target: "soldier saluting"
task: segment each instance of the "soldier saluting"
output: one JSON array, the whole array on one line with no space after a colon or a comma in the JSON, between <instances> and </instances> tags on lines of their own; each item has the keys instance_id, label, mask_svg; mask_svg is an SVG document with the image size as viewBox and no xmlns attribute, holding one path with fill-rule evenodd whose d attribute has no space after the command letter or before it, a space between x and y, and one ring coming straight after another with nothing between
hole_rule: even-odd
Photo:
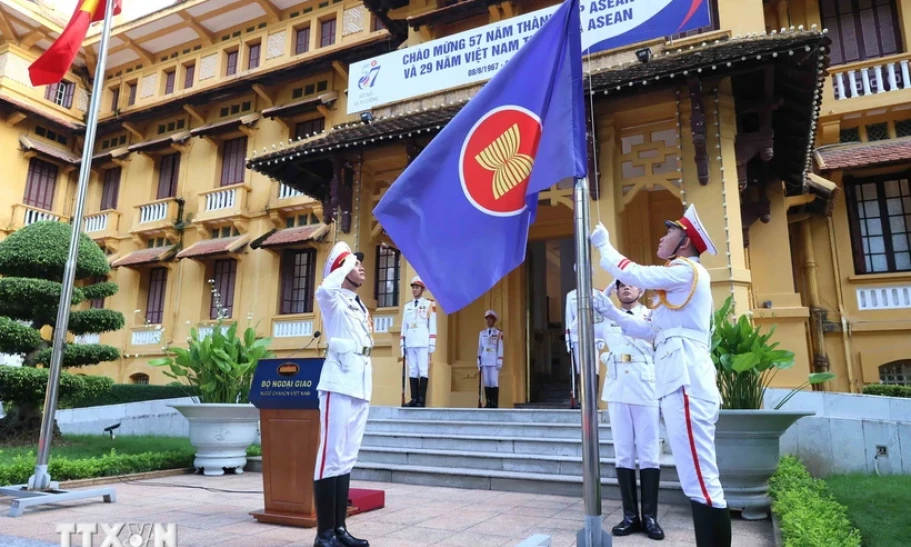
<instances>
[{"instance_id":1,"label":"soldier saluting","mask_svg":"<svg viewBox=\"0 0 911 547\"><path fill-rule=\"evenodd\" d=\"M487 328L480 331L478 353L478 366L481 373L487 402L486 408L498 408L499 397L498 376L503 364L503 332L494 326L499 316L492 310L487 310L485 317L487 324Z\"/></svg>"},{"instance_id":2,"label":"soldier saluting","mask_svg":"<svg viewBox=\"0 0 911 547\"><path fill-rule=\"evenodd\" d=\"M659 302L648 320L621 313L604 294L593 305L606 316L619 324L626 335L653 341L655 351L656 391L683 490L691 501L697 547L729 547L731 543L731 522L716 463L714 434L722 399L716 383L716 372L710 355L713 306L710 276L698 259L702 253L716 254L716 249L691 204L680 220L664 222L669 229L659 242L657 256L669 262L664 266L641 266L624 257L611 245L606 228L599 223L590 236L590 242L601 252L600 266L622 282L657 291Z\"/></svg>"},{"instance_id":3,"label":"soldier saluting","mask_svg":"<svg viewBox=\"0 0 911 547\"><path fill-rule=\"evenodd\" d=\"M412 279L411 287L414 300L405 304L403 312L400 347L402 357L406 359L408 365L411 391L411 401L405 406L410 407L426 407L426 393L428 388L430 355L434 353L436 344L437 328L436 306L434 302L422 296L426 287L418 275Z\"/></svg>"}]
</instances>

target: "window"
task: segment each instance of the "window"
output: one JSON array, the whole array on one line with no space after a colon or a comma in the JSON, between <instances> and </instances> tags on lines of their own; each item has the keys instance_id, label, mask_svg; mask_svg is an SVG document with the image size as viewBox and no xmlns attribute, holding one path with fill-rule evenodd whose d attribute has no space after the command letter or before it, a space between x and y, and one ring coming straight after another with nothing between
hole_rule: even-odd
<instances>
[{"instance_id":1,"label":"window","mask_svg":"<svg viewBox=\"0 0 911 547\"><path fill-rule=\"evenodd\" d=\"M902 48L897 13L894 0L820 0L820 12L823 27L829 29L829 35L832 40L830 58L833 65L847 63L880 57L901 52Z\"/></svg>"},{"instance_id":2,"label":"window","mask_svg":"<svg viewBox=\"0 0 911 547\"><path fill-rule=\"evenodd\" d=\"M220 185L225 186L244 182L244 163L247 146L247 137L240 137L223 142L222 165Z\"/></svg>"},{"instance_id":3,"label":"window","mask_svg":"<svg viewBox=\"0 0 911 547\"><path fill-rule=\"evenodd\" d=\"M120 90L119 88L112 88L111 91L112 100L111 105L111 111L115 111L119 108Z\"/></svg>"},{"instance_id":4,"label":"window","mask_svg":"<svg viewBox=\"0 0 911 547\"><path fill-rule=\"evenodd\" d=\"M281 260L281 277L280 314L288 314L309 313L313 311L315 264L316 252L312 249L288 251L284 253Z\"/></svg>"},{"instance_id":5,"label":"window","mask_svg":"<svg viewBox=\"0 0 911 547\"><path fill-rule=\"evenodd\" d=\"M226 75L230 76L235 74L237 70L237 65L238 51L227 52L226 69Z\"/></svg>"},{"instance_id":6,"label":"window","mask_svg":"<svg viewBox=\"0 0 911 547\"><path fill-rule=\"evenodd\" d=\"M248 52L248 59L247 68L248 70L258 68L260 61L260 55L261 47L259 43L249 45Z\"/></svg>"},{"instance_id":7,"label":"window","mask_svg":"<svg viewBox=\"0 0 911 547\"><path fill-rule=\"evenodd\" d=\"M185 71L184 90L192 87L194 82L195 72L195 64L190 64L185 67Z\"/></svg>"},{"instance_id":8,"label":"window","mask_svg":"<svg viewBox=\"0 0 911 547\"><path fill-rule=\"evenodd\" d=\"M128 106L134 105L136 101L136 95L137 85L134 83L128 85Z\"/></svg>"},{"instance_id":9,"label":"window","mask_svg":"<svg viewBox=\"0 0 911 547\"><path fill-rule=\"evenodd\" d=\"M307 137L323 131L325 126L325 118L317 118L315 119L309 120L298 123L295 125L294 139Z\"/></svg>"},{"instance_id":10,"label":"window","mask_svg":"<svg viewBox=\"0 0 911 547\"><path fill-rule=\"evenodd\" d=\"M295 54L301 54L309 51L310 35L310 27L308 26L296 30L295 47Z\"/></svg>"},{"instance_id":11,"label":"window","mask_svg":"<svg viewBox=\"0 0 911 547\"><path fill-rule=\"evenodd\" d=\"M170 71L165 73L165 87L164 94L172 94L174 91L176 72L174 71Z\"/></svg>"},{"instance_id":12,"label":"window","mask_svg":"<svg viewBox=\"0 0 911 547\"><path fill-rule=\"evenodd\" d=\"M225 317L232 317L233 313L233 304L237 264L236 260L231 259L215 260L214 267L214 289L218 294L218 301L214 292L211 294L210 319L219 319L219 305L224 311Z\"/></svg>"},{"instance_id":13,"label":"window","mask_svg":"<svg viewBox=\"0 0 911 547\"><path fill-rule=\"evenodd\" d=\"M399 303L400 259L401 256L398 250L383 246L377 246L377 259L376 284L375 291L378 307L397 307Z\"/></svg>"},{"instance_id":14,"label":"window","mask_svg":"<svg viewBox=\"0 0 911 547\"><path fill-rule=\"evenodd\" d=\"M90 300L90 308L95 309L99 309L104 308L104 298L98 298ZM103 276L99 276L92 279L92 284L96 284L106 282L107 278Z\"/></svg>"},{"instance_id":15,"label":"window","mask_svg":"<svg viewBox=\"0 0 911 547\"><path fill-rule=\"evenodd\" d=\"M855 269L858 274L869 273L911 271L911 249L909 249L911 226L911 190L909 186L910 173L900 174L852 182L846 181L846 185Z\"/></svg>"},{"instance_id":16,"label":"window","mask_svg":"<svg viewBox=\"0 0 911 547\"><path fill-rule=\"evenodd\" d=\"M179 174L180 162L180 153L174 153L161 157L159 167L159 181L156 199L172 198L176 196L176 192Z\"/></svg>"},{"instance_id":17,"label":"window","mask_svg":"<svg viewBox=\"0 0 911 547\"><path fill-rule=\"evenodd\" d=\"M73 83L65 81L58 82L60 83L48 85L46 89L45 99L64 108L71 108L73 99L73 95L75 87Z\"/></svg>"},{"instance_id":18,"label":"window","mask_svg":"<svg viewBox=\"0 0 911 547\"><path fill-rule=\"evenodd\" d=\"M33 157L29 164L25 194L23 200L24 204L46 210L52 210L58 172L57 166Z\"/></svg>"},{"instance_id":19,"label":"window","mask_svg":"<svg viewBox=\"0 0 911 547\"><path fill-rule=\"evenodd\" d=\"M382 30L386 28L382 21L379 17L373 16L372 18L372 22L371 31L377 31Z\"/></svg>"},{"instance_id":20,"label":"window","mask_svg":"<svg viewBox=\"0 0 911 547\"><path fill-rule=\"evenodd\" d=\"M102 211L117 208L121 175L121 167L105 170L103 181L100 209Z\"/></svg>"},{"instance_id":21,"label":"window","mask_svg":"<svg viewBox=\"0 0 911 547\"><path fill-rule=\"evenodd\" d=\"M130 380L131 380L133 384L148 385L150 379L148 375L141 373L137 373L130 376Z\"/></svg>"},{"instance_id":22,"label":"window","mask_svg":"<svg viewBox=\"0 0 911 547\"><path fill-rule=\"evenodd\" d=\"M149 281L145 321L149 324L162 324L167 284L168 268L154 268L149 273Z\"/></svg>"},{"instance_id":23,"label":"window","mask_svg":"<svg viewBox=\"0 0 911 547\"><path fill-rule=\"evenodd\" d=\"M879 367L880 384L888 385L911 385L911 360L900 360L885 364Z\"/></svg>"},{"instance_id":24,"label":"window","mask_svg":"<svg viewBox=\"0 0 911 547\"><path fill-rule=\"evenodd\" d=\"M322 22L320 30L320 47L324 47L329 46L335 43L336 27L336 21L334 18Z\"/></svg>"}]
</instances>

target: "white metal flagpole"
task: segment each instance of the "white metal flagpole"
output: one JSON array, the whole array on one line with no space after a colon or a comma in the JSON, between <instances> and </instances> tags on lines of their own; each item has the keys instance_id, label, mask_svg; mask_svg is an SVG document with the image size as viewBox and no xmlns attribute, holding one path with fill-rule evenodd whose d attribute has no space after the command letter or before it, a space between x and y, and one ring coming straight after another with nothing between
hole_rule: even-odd
<instances>
[{"instance_id":1,"label":"white metal flagpole","mask_svg":"<svg viewBox=\"0 0 911 547\"><path fill-rule=\"evenodd\" d=\"M54 332L48 385L41 428L36 466L27 484L0 488L0 494L14 497L8 516L19 517L25 507L76 499L82 499L102 496L105 502L113 502L116 496L114 488L104 488L75 491L58 490L58 483L52 482L48 470L48 466L58 394L60 377L74 285L86 193L91 171L100 104L104 88L104 78L113 17L114 0L105 0L105 13L97 63L87 118L86 133L80 167L75 206L72 217L72 232L62 284L62 289Z\"/></svg>"}]
</instances>

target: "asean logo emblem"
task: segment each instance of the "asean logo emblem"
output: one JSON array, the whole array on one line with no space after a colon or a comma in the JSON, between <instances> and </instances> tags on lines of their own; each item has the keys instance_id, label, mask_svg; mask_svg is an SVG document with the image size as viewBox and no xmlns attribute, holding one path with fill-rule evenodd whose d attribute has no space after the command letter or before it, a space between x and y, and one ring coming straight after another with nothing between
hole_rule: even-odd
<instances>
[{"instance_id":1,"label":"asean logo emblem","mask_svg":"<svg viewBox=\"0 0 911 547\"><path fill-rule=\"evenodd\" d=\"M478 209L489 215L503 217L518 215L526 209L526 193L541 135L541 123L538 116L524 108L512 104L491 110L472 127L462 145L459 166L460 181L466 198Z\"/></svg>"}]
</instances>

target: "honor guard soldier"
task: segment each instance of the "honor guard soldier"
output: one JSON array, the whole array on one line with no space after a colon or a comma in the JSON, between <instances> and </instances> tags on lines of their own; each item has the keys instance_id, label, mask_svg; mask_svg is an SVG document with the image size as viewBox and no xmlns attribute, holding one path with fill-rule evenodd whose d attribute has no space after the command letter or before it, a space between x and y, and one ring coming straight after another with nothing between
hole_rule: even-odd
<instances>
[{"instance_id":1,"label":"honor guard soldier","mask_svg":"<svg viewBox=\"0 0 911 547\"><path fill-rule=\"evenodd\" d=\"M580 373L580 353L577 346L578 342L578 321L577 314L578 310L577 291L574 289L566 295L565 314L565 340L567 353L570 354L574 372L573 387L573 393L580 393L576 389L576 381L581 387ZM597 356L605 338L607 325L604 317L593 309L593 315L595 354ZM581 397L577 396L570 407L578 410ZM600 294L598 290L592 287L593 301L596 295ZM600 381L597 366L596 368L596 387ZM574 265L574 273L577 267Z\"/></svg>"},{"instance_id":2,"label":"honor guard soldier","mask_svg":"<svg viewBox=\"0 0 911 547\"><path fill-rule=\"evenodd\" d=\"M487 328L482 330L479 336L478 359L478 366L481 373L487 402L486 408L498 408L499 394L498 380L499 372L503 364L503 332L494 326L498 319L498 315L492 310L488 310L484 315L487 322Z\"/></svg>"},{"instance_id":3,"label":"honor guard soldier","mask_svg":"<svg viewBox=\"0 0 911 547\"><path fill-rule=\"evenodd\" d=\"M356 292L364 282L363 252L353 253L345 242L337 242L331 251L324 267L324 279L316 291L316 299L322 314L328 347L318 386L321 432L314 472L314 494L317 516L317 534L313 547L369 547L369 542L354 537L346 530L346 521L351 470L355 465L366 425L372 389L372 368L370 355L373 346L371 318L368 311Z\"/></svg>"},{"instance_id":4,"label":"honor guard soldier","mask_svg":"<svg viewBox=\"0 0 911 547\"><path fill-rule=\"evenodd\" d=\"M648 320L622 313L603 294L596 305L609 318L618 323L627 335L652 341L655 349L656 391L683 490L691 502L697 547L731 547L731 522L716 463L714 434L722 399L716 383L716 372L710 355L713 306L710 277L698 258L703 253L716 254L716 249L691 204L681 219L667 222L668 231L659 242L657 256L668 261L665 266L641 266L624 257L610 244L608 231L599 223L589 238L601 255L600 265L618 280L641 288L656 290L659 301Z\"/></svg>"},{"instance_id":5,"label":"honor guard soldier","mask_svg":"<svg viewBox=\"0 0 911 547\"><path fill-rule=\"evenodd\" d=\"M657 521L657 511L660 471L659 423L660 415L658 401L655 395L655 370L652 345L644 340L624 336L620 328L612 321L606 341L610 351L600 354L607 371L601 400L607 401L616 458L615 462L623 509L623 521L611 529L614 536L624 536L644 530L650 539L661 540L665 535ZM642 290L617 280L612 286L616 291L624 313L647 320L650 310L639 303ZM641 519L637 499L635 462L637 456L639 461L641 492Z\"/></svg>"},{"instance_id":6,"label":"honor guard soldier","mask_svg":"<svg viewBox=\"0 0 911 547\"><path fill-rule=\"evenodd\" d=\"M405 405L408 407L425 407L428 383L430 355L434 353L436 344L437 328L436 306L435 302L421 296L426 288L420 277L416 276L412 279L411 287L414 300L405 304L403 314L400 345L402 357L406 359L409 371L411 394L411 401Z\"/></svg>"}]
</instances>

